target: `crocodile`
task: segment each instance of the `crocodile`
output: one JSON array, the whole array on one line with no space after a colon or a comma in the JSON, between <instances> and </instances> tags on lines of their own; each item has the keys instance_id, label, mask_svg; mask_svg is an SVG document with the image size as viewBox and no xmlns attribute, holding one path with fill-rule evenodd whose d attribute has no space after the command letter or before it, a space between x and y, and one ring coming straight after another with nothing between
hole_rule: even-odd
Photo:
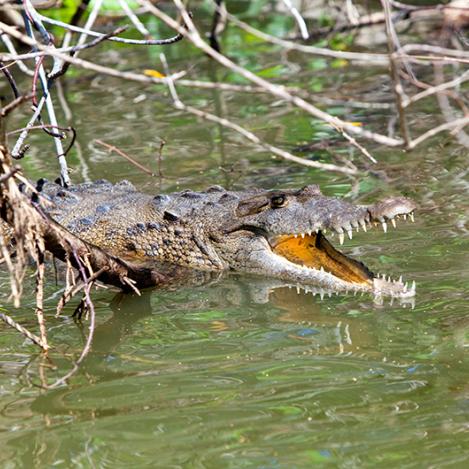
<instances>
[{"instance_id":1,"label":"crocodile","mask_svg":"<svg viewBox=\"0 0 469 469\"><path fill-rule=\"evenodd\" d=\"M339 198L324 196L317 185L308 185L300 189L273 190L253 189L242 191L229 191L220 186L213 186L202 192L187 190L175 193L152 195L139 192L128 180L115 184L103 180L64 188L49 182L40 182L41 205L51 217L78 237L116 256L136 262L166 263L200 271L218 271L231 270L281 279L291 285L312 285L336 292L369 292L379 296L409 298L415 296L415 285L373 273L365 264L346 255L332 244L330 237L334 235L342 246L346 236L352 240L354 230L366 231L379 223L386 232L389 222L395 227L397 218L413 220L416 204L411 200L401 196L386 198L372 205L355 205Z\"/></svg>"}]
</instances>

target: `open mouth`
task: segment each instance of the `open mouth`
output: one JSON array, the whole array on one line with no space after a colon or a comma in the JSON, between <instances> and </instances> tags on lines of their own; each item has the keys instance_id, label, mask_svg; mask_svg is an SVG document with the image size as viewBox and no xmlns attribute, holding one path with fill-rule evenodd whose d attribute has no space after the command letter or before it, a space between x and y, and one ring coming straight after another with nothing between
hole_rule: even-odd
<instances>
[{"instance_id":1,"label":"open mouth","mask_svg":"<svg viewBox=\"0 0 469 469\"><path fill-rule=\"evenodd\" d=\"M329 273L349 283L360 284L370 283L375 276L363 263L345 255L333 247L320 230L316 233L306 234L298 236L292 235L287 235L279 236L270 242L273 252L278 255L297 265L324 271Z\"/></svg>"}]
</instances>

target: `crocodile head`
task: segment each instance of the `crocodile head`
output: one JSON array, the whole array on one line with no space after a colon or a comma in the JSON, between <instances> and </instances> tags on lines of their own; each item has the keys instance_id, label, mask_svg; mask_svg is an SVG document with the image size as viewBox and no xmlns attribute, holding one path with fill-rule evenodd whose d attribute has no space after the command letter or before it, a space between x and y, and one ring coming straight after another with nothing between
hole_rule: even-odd
<instances>
[{"instance_id":1,"label":"crocodile head","mask_svg":"<svg viewBox=\"0 0 469 469\"><path fill-rule=\"evenodd\" d=\"M398 218L413 220L414 202L404 197L388 198L370 206L354 205L336 198L323 196L317 185L311 185L299 190L279 190L259 192L240 199L235 210L235 222L225 230L225 236L217 243L216 250L224 261L234 269L280 278L294 285L316 285L335 291L369 292L379 296L407 298L415 295L415 283L409 286L399 279L376 275L364 264L339 251L326 236L336 236L341 246L346 236L352 239L353 231L366 231L379 223L386 233L388 222L395 226Z\"/></svg>"}]
</instances>

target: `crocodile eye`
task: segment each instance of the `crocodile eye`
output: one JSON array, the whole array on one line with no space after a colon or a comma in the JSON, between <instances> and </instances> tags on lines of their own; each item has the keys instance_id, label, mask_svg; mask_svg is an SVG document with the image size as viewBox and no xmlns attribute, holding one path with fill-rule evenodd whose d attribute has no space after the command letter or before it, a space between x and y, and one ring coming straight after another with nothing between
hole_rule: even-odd
<instances>
[{"instance_id":1,"label":"crocodile eye","mask_svg":"<svg viewBox=\"0 0 469 469\"><path fill-rule=\"evenodd\" d=\"M287 205L287 199L285 195L276 195L271 198L271 206L274 208L279 208Z\"/></svg>"}]
</instances>

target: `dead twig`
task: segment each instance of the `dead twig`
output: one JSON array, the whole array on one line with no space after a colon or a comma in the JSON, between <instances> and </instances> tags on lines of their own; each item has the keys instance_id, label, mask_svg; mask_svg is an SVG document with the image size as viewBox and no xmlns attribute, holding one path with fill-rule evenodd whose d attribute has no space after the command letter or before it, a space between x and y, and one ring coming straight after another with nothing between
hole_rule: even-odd
<instances>
[{"instance_id":1,"label":"dead twig","mask_svg":"<svg viewBox=\"0 0 469 469\"><path fill-rule=\"evenodd\" d=\"M176 109L180 109L209 121L214 122L224 127L229 128L239 133L252 142L271 152L276 155L281 157L286 160L292 161L300 164L325 170L339 172L347 174L358 174L358 168L342 167L332 164L308 160L296 156L288 152L263 141L254 134L243 127L229 120L193 107L185 104L181 101L177 93L176 89L172 80L168 80L168 86L173 100L173 104ZM163 52L160 57L167 74L168 65Z\"/></svg>"},{"instance_id":2,"label":"dead twig","mask_svg":"<svg viewBox=\"0 0 469 469\"><path fill-rule=\"evenodd\" d=\"M52 384L45 386L49 389L53 389L59 386L66 384L68 379L76 373L83 361L90 352L94 335L95 325L96 320L94 305L90 296L90 291L94 281L89 281L85 271L84 266L82 261L75 251L73 251L73 255L83 281L85 285L84 290L84 297L82 301L86 306L89 312L89 330L85 344L79 357L75 362L71 370Z\"/></svg>"},{"instance_id":3,"label":"dead twig","mask_svg":"<svg viewBox=\"0 0 469 469\"><path fill-rule=\"evenodd\" d=\"M261 87L268 90L271 94L291 103L310 114L332 125L335 129L339 128L343 132L347 132L371 139L377 142L391 146L398 146L402 144L402 140L398 139L394 139L354 126L323 111L299 97L291 95L282 87L272 84L260 77L233 62L225 56L217 52L213 49L201 38L185 8L180 0L175 0L175 3L184 19L187 29L181 27L177 22L157 8L152 5L148 0L137 0L143 5L147 6L149 11L179 32L186 35L189 40L197 47L222 65Z\"/></svg>"},{"instance_id":4,"label":"dead twig","mask_svg":"<svg viewBox=\"0 0 469 469\"><path fill-rule=\"evenodd\" d=\"M15 99L10 102L0 109L0 117L4 118L8 115L15 109L23 103L28 100L32 97L32 93L27 95L22 95Z\"/></svg>"},{"instance_id":5,"label":"dead twig","mask_svg":"<svg viewBox=\"0 0 469 469\"><path fill-rule=\"evenodd\" d=\"M395 30L392 22L391 13L391 9L389 4L389 0L381 0L382 5L384 10L389 57L390 57L390 73L396 101L396 107L398 112L400 129L406 147L408 148L410 139L405 110L403 102L406 97L399 74L399 64L396 62L394 54L396 50L400 48ZM414 77L411 69L410 71L410 76Z\"/></svg>"},{"instance_id":6,"label":"dead twig","mask_svg":"<svg viewBox=\"0 0 469 469\"><path fill-rule=\"evenodd\" d=\"M10 326L17 330L19 332L41 348L41 349L46 350L48 349L48 345L46 343L42 342L41 338L36 335L32 333L27 329L18 323L6 313L0 312L0 319Z\"/></svg>"},{"instance_id":7,"label":"dead twig","mask_svg":"<svg viewBox=\"0 0 469 469\"><path fill-rule=\"evenodd\" d=\"M113 42L135 45L142 45L151 46L156 45L160 46L173 44L182 40L184 36L179 33L172 37L164 39L151 39L141 40L121 38L112 36L106 39ZM83 28L79 27L56 20L39 14L41 20L52 25L61 27L70 31L82 33L82 34L95 37L101 37L105 35L88 29L86 26Z\"/></svg>"},{"instance_id":8,"label":"dead twig","mask_svg":"<svg viewBox=\"0 0 469 469\"><path fill-rule=\"evenodd\" d=\"M138 168L147 174L153 177L156 176L151 170L140 163L123 151L117 147L109 144L98 139L94 139L95 143L105 147L109 152L114 152L121 156Z\"/></svg>"},{"instance_id":9,"label":"dead twig","mask_svg":"<svg viewBox=\"0 0 469 469\"><path fill-rule=\"evenodd\" d=\"M461 130L464 126L469 125L469 115L440 125L429 130L413 140L409 142L409 149L413 149L424 141L434 136L443 131L455 129L456 130Z\"/></svg>"}]
</instances>

